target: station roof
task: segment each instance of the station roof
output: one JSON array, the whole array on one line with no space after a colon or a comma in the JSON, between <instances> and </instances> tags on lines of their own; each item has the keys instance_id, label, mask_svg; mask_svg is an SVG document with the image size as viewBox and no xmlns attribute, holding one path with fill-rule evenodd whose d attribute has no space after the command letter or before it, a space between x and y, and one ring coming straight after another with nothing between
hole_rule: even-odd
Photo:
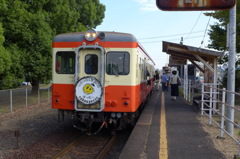
<instances>
[{"instance_id":1,"label":"station roof","mask_svg":"<svg viewBox=\"0 0 240 159\"><path fill-rule=\"evenodd\" d=\"M162 46L163 51L175 58L178 58L179 60L183 59L187 59L191 61L196 61L200 62L199 58L197 57L201 56L200 57L206 61L208 61L214 58L220 57L224 55L224 52L213 51L208 49L198 48L200 47L194 47L186 45L174 43L163 41L163 48ZM200 56L196 56L197 55L198 55Z\"/></svg>"}]
</instances>

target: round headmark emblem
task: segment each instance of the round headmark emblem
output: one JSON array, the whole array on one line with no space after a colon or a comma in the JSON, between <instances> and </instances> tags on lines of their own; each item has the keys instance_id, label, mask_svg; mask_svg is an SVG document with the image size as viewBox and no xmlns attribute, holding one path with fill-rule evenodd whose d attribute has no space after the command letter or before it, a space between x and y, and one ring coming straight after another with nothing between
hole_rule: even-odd
<instances>
[{"instance_id":1,"label":"round headmark emblem","mask_svg":"<svg viewBox=\"0 0 240 159\"><path fill-rule=\"evenodd\" d=\"M101 84L95 77L89 76L87 77L81 78L76 84L75 90L76 94L76 96L77 100L83 104L87 105L91 105L96 103L101 99L102 93L103 93Z\"/></svg>"}]
</instances>

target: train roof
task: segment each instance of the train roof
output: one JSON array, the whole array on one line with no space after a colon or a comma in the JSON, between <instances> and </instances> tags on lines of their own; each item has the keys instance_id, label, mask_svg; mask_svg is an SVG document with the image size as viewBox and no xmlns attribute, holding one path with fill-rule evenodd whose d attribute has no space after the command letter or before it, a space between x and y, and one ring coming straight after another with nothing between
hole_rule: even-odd
<instances>
[{"instance_id":1,"label":"train roof","mask_svg":"<svg viewBox=\"0 0 240 159\"><path fill-rule=\"evenodd\" d=\"M105 33L105 38L103 39L100 40L102 41L119 42L138 42L134 35L127 33L114 32L98 31L98 34L103 33ZM75 33L70 33L60 34L54 37L53 42L79 42L84 40L85 38L85 32L73 32Z\"/></svg>"}]
</instances>

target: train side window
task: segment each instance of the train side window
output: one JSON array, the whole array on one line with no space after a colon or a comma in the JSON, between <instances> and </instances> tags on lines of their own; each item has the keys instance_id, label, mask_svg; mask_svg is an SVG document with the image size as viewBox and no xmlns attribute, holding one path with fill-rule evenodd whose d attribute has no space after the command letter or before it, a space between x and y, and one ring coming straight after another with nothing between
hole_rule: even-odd
<instances>
[{"instance_id":1,"label":"train side window","mask_svg":"<svg viewBox=\"0 0 240 159\"><path fill-rule=\"evenodd\" d=\"M85 56L85 73L88 74L97 74L98 72L98 57L97 55L93 55L89 54Z\"/></svg>"},{"instance_id":2,"label":"train side window","mask_svg":"<svg viewBox=\"0 0 240 159\"><path fill-rule=\"evenodd\" d=\"M74 74L75 72L75 53L72 51L60 51L62 52L58 52L57 51L56 56L55 71L59 74Z\"/></svg>"},{"instance_id":3,"label":"train side window","mask_svg":"<svg viewBox=\"0 0 240 159\"><path fill-rule=\"evenodd\" d=\"M127 52L111 51L107 53L106 68L106 73L110 75L128 75L130 71L130 54Z\"/></svg>"}]
</instances>

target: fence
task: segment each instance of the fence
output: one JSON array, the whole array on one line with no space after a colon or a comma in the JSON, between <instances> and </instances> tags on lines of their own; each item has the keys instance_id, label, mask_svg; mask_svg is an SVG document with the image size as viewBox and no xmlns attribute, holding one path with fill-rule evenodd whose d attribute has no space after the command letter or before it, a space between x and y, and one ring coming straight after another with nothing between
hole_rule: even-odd
<instances>
[{"instance_id":1,"label":"fence","mask_svg":"<svg viewBox=\"0 0 240 159\"><path fill-rule=\"evenodd\" d=\"M183 84L182 85L183 96L186 102L190 103L188 104L193 104L194 97L199 96L201 95L202 89L202 84L201 82L197 82L193 80L186 80L185 82L183 78L182 80L181 80Z\"/></svg>"},{"instance_id":2,"label":"fence","mask_svg":"<svg viewBox=\"0 0 240 159\"><path fill-rule=\"evenodd\" d=\"M0 90L0 115L11 112L31 106L37 105L43 103L45 103L51 100L51 87L47 87L43 88L39 87L38 91L33 91L32 87L28 86L26 86L16 89L4 90Z\"/></svg>"},{"instance_id":3,"label":"fence","mask_svg":"<svg viewBox=\"0 0 240 159\"><path fill-rule=\"evenodd\" d=\"M213 121L220 129L220 136L223 137L225 133L233 139L239 147L238 155L240 156L240 124L239 126L240 120L240 93L232 92L229 91L224 88L222 89L218 88L213 84L211 84L207 83L209 84L204 84L202 85L202 89L201 112L202 116L204 114L208 116L209 118L209 124L211 125ZM226 98L227 94L234 94L236 99L234 105L230 105L226 103ZM228 133L231 132L231 130L226 131L227 124L232 124L234 125L232 133ZM227 114L229 110L233 111L234 112L233 117L228 115L229 116L225 116L225 114Z\"/></svg>"},{"instance_id":4,"label":"fence","mask_svg":"<svg viewBox=\"0 0 240 159\"><path fill-rule=\"evenodd\" d=\"M196 89L195 84L195 83L190 80L184 82L183 89L184 99L189 103L200 105L201 116L202 115L206 115L209 119L209 123L211 126L213 122L220 130L219 132L221 137L224 137L224 134L226 134L234 140L238 146L238 154L240 157L240 124L239 126L240 120L240 93L232 92L228 91L224 88L220 89L218 84L208 83L202 83L201 88L201 98L195 98L196 93L195 93L194 89ZM226 103L226 99L227 94L234 94L235 96L235 101L234 105L230 105ZM233 124L233 133L229 133L226 129L228 124ZM231 108L234 113L234 117L230 117L231 119L225 115L228 113ZM228 115L229 117L229 112Z\"/></svg>"}]
</instances>

